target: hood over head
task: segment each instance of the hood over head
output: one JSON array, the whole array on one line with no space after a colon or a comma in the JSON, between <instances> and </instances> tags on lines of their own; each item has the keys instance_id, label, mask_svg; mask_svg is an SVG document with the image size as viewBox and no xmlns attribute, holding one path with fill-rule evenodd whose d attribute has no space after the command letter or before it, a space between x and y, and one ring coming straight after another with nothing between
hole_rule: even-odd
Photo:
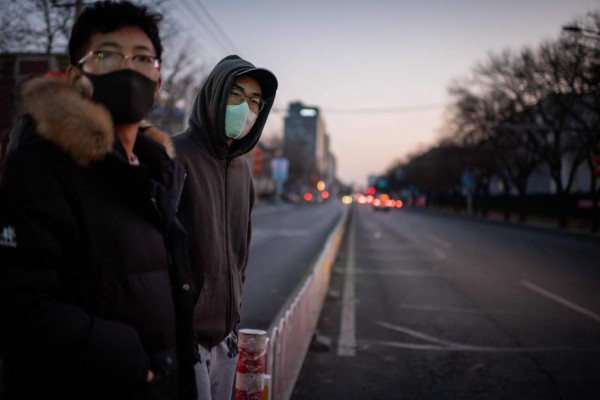
<instances>
[{"instance_id":1,"label":"hood over head","mask_svg":"<svg viewBox=\"0 0 600 400\"><path fill-rule=\"evenodd\" d=\"M257 67L243 70L237 74L237 77L244 76L248 76L254 78L258 82L261 87L262 91L262 97L266 99L272 97L276 94L278 83L276 78L274 74L270 71L266 69L262 68L255 68Z\"/></svg>"},{"instance_id":2,"label":"hood over head","mask_svg":"<svg viewBox=\"0 0 600 400\"><path fill-rule=\"evenodd\" d=\"M236 55L230 55L221 60L214 68L206 79L195 100L189 122L189 126L186 132L195 141L200 141L204 143L206 148L218 159L234 158L249 152L258 143L268 116L273 105L277 88L277 81L274 75L268 70L256 67L252 64ZM261 86L266 104L262 111L258 114L255 124L247 135L241 139L234 139L229 149L226 144L225 125L225 119L227 102L232 85L236 78L242 75L253 76Z\"/></svg>"}]
</instances>

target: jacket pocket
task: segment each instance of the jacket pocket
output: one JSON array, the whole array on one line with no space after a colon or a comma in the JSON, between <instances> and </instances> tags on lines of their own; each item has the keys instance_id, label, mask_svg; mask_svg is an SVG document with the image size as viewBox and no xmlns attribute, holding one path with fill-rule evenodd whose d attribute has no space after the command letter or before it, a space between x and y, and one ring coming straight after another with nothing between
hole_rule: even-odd
<instances>
[{"instance_id":1,"label":"jacket pocket","mask_svg":"<svg viewBox=\"0 0 600 400\"><path fill-rule=\"evenodd\" d=\"M140 272L128 275L129 291L127 298L127 303L124 307L126 311L126 316L137 330L144 345L149 353L154 353L175 347L175 312L168 272L162 271Z\"/></svg>"},{"instance_id":2,"label":"jacket pocket","mask_svg":"<svg viewBox=\"0 0 600 400\"><path fill-rule=\"evenodd\" d=\"M227 279L225 275L221 276L212 276L203 278L203 283L199 298L194 310L195 330L200 341L211 341L218 340L228 333L226 317L227 313L228 290Z\"/></svg>"},{"instance_id":3,"label":"jacket pocket","mask_svg":"<svg viewBox=\"0 0 600 400\"><path fill-rule=\"evenodd\" d=\"M242 273L241 271L237 271L232 274L232 286L233 294L232 298L231 319L229 322L231 324L230 328L234 329L235 327L240 321L242 294L243 284Z\"/></svg>"}]
</instances>

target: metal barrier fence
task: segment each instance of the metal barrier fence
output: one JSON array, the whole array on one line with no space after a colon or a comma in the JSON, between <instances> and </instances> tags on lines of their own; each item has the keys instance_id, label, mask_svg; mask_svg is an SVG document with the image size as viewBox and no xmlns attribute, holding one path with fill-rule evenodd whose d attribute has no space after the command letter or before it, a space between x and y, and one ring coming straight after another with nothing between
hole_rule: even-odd
<instances>
[{"instance_id":1,"label":"metal barrier fence","mask_svg":"<svg viewBox=\"0 0 600 400\"><path fill-rule=\"evenodd\" d=\"M266 374L270 376L269 397L273 400L286 400L290 398L316 327L328 288L331 269L341 244L349 208L344 207L339 220L334 229L329 235L321 253L305 279L280 313L268 330L268 340L266 366Z\"/></svg>"}]
</instances>

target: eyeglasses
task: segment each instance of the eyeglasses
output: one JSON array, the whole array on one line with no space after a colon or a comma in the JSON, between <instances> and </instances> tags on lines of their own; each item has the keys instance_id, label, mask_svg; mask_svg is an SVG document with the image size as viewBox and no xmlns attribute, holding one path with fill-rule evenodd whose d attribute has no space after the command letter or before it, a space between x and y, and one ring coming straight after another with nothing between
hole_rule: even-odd
<instances>
[{"instance_id":1,"label":"eyeglasses","mask_svg":"<svg viewBox=\"0 0 600 400\"><path fill-rule=\"evenodd\" d=\"M238 105L246 100L251 110L257 113L261 112L265 105L266 105L266 101L259 97L255 96L247 96L243 90L234 86L231 90L229 97L229 101L231 104Z\"/></svg>"},{"instance_id":2,"label":"eyeglasses","mask_svg":"<svg viewBox=\"0 0 600 400\"><path fill-rule=\"evenodd\" d=\"M78 65L81 65L85 63L89 60L93 60L94 64L103 72L110 72L119 69L127 59L131 59L134 69L146 75L150 75L160 70L161 60L157 57L145 54L141 54L125 55L119 52L106 50L95 50L88 53L78 61Z\"/></svg>"}]
</instances>

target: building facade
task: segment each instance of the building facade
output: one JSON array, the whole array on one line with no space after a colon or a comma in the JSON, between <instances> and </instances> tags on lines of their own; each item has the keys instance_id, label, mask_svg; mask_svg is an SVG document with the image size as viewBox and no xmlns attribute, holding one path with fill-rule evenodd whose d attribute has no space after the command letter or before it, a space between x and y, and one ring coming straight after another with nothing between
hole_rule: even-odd
<instances>
[{"instance_id":1,"label":"building facade","mask_svg":"<svg viewBox=\"0 0 600 400\"><path fill-rule=\"evenodd\" d=\"M330 150L330 138L326 131L325 123L319 108L312 106L306 106L300 102L293 102L289 104L288 111L284 124L284 155L289 161L289 178L286 185L286 191L299 193L314 190L320 180L331 184L335 179L335 160Z\"/></svg>"}]
</instances>

